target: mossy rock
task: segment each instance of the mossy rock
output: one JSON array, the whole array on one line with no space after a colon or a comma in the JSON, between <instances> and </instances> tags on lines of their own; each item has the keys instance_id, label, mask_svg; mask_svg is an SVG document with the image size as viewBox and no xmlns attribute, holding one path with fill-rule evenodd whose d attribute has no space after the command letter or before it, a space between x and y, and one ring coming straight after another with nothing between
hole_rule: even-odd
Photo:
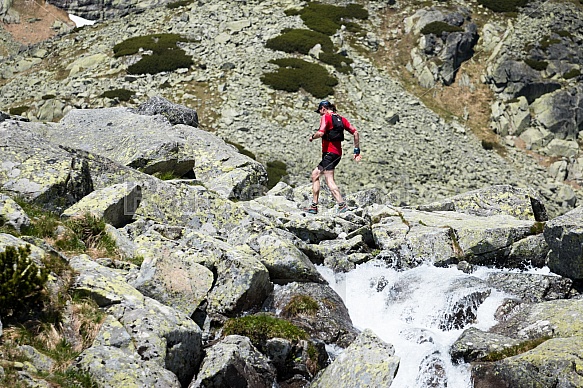
<instances>
[{"instance_id":1,"label":"mossy rock","mask_svg":"<svg viewBox=\"0 0 583 388\"><path fill-rule=\"evenodd\" d=\"M117 89L106 91L99 96L103 98L115 99L126 102L130 100L135 93L133 91L125 89L121 88L123 89Z\"/></svg>"},{"instance_id":2,"label":"mossy rock","mask_svg":"<svg viewBox=\"0 0 583 388\"><path fill-rule=\"evenodd\" d=\"M464 30L458 26L454 26L442 21L435 21L428 24L421 29L421 33L425 35L429 34L433 34L439 36L443 34L444 32L448 33L455 32L461 32Z\"/></svg>"},{"instance_id":3,"label":"mossy rock","mask_svg":"<svg viewBox=\"0 0 583 388\"><path fill-rule=\"evenodd\" d=\"M478 0L478 3L491 10L495 12L517 12L519 7L523 7L528 4L531 0Z\"/></svg>"},{"instance_id":4,"label":"mossy rock","mask_svg":"<svg viewBox=\"0 0 583 388\"><path fill-rule=\"evenodd\" d=\"M562 77L566 80L578 77L581 75L581 71L578 69L573 68L565 73Z\"/></svg>"},{"instance_id":5,"label":"mossy rock","mask_svg":"<svg viewBox=\"0 0 583 388\"><path fill-rule=\"evenodd\" d=\"M300 59L292 58L285 58L269 61L281 67L275 72L266 74L260 79L263 83L270 86L275 89L291 92L297 92L302 88L307 92L318 98L324 98L334 93L333 87L337 85L338 81L328 73L324 67L318 64L310 63Z\"/></svg>"},{"instance_id":6,"label":"mossy rock","mask_svg":"<svg viewBox=\"0 0 583 388\"><path fill-rule=\"evenodd\" d=\"M256 348L263 349L265 342L272 338L281 338L289 340L293 343L297 343L298 341L308 339L307 333L293 324L283 319L274 317L267 314L257 314L255 315L250 315L238 318L232 318L228 319L223 328L223 335L226 336L235 334L248 337Z\"/></svg>"}]
</instances>

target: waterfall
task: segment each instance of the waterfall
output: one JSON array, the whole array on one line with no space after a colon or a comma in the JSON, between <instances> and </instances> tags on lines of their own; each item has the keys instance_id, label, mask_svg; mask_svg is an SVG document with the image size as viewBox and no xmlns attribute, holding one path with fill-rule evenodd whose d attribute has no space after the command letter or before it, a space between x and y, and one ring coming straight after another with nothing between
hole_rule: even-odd
<instances>
[{"instance_id":1,"label":"waterfall","mask_svg":"<svg viewBox=\"0 0 583 388\"><path fill-rule=\"evenodd\" d=\"M482 268L471 274L467 274L455 268L440 268L427 264L404 271L398 271L387 267L384 262L374 261L360 265L349 273L334 273L328 268L321 266L317 268L331 286L342 298L348 309L354 325L361 330L369 328L385 341L395 346L395 353L401 360L398 372L391 387L402 388L438 388L443 387L466 388L472 387L469 364L454 364L449 354L450 347L466 328L473 326L485 331L496 323L494 312L508 295L488 287L482 279L490 272L498 270Z\"/></svg>"}]
</instances>

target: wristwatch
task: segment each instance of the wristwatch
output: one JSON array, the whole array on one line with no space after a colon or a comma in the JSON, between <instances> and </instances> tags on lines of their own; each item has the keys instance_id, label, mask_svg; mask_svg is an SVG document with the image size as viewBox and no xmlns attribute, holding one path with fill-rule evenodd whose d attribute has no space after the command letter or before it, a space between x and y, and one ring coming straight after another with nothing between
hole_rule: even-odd
<instances>
[{"instance_id":1,"label":"wristwatch","mask_svg":"<svg viewBox=\"0 0 583 388\"><path fill-rule=\"evenodd\" d=\"M356 147L354 149L354 154L356 155L360 154L360 148Z\"/></svg>"}]
</instances>

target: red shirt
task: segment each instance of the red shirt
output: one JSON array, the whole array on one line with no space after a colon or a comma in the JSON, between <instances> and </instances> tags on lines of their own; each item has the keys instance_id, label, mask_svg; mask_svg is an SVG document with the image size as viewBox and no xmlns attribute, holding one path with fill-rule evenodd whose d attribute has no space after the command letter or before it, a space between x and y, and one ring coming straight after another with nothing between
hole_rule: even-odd
<instances>
[{"instance_id":1,"label":"red shirt","mask_svg":"<svg viewBox=\"0 0 583 388\"><path fill-rule=\"evenodd\" d=\"M339 155L342 155L342 150L341 141L329 141L323 138L322 139L322 153L329 152ZM319 132L324 132L333 129L333 124L331 114L324 114L321 118L320 127ZM342 117L342 120L345 130L354 135L355 130L350 123L346 118Z\"/></svg>"}]
</instances>

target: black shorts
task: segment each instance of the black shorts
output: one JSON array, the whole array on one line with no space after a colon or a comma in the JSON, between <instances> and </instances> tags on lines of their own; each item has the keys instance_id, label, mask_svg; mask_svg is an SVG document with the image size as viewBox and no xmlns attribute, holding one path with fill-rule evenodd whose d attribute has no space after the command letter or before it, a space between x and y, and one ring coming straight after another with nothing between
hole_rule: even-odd
<instances>
[{"instance_id":1,"label":"black shorts","mask_svg":"<svg viewBox=\"0 0 583 388\"><path fill-rule=\"evenodd\" d=\"M338 155L334 153L328 152L326 152L322 154L322 160L317 167L321 171L329 171L334 170L339 163L342 155Z\"/></svg>"}]
</instances>

